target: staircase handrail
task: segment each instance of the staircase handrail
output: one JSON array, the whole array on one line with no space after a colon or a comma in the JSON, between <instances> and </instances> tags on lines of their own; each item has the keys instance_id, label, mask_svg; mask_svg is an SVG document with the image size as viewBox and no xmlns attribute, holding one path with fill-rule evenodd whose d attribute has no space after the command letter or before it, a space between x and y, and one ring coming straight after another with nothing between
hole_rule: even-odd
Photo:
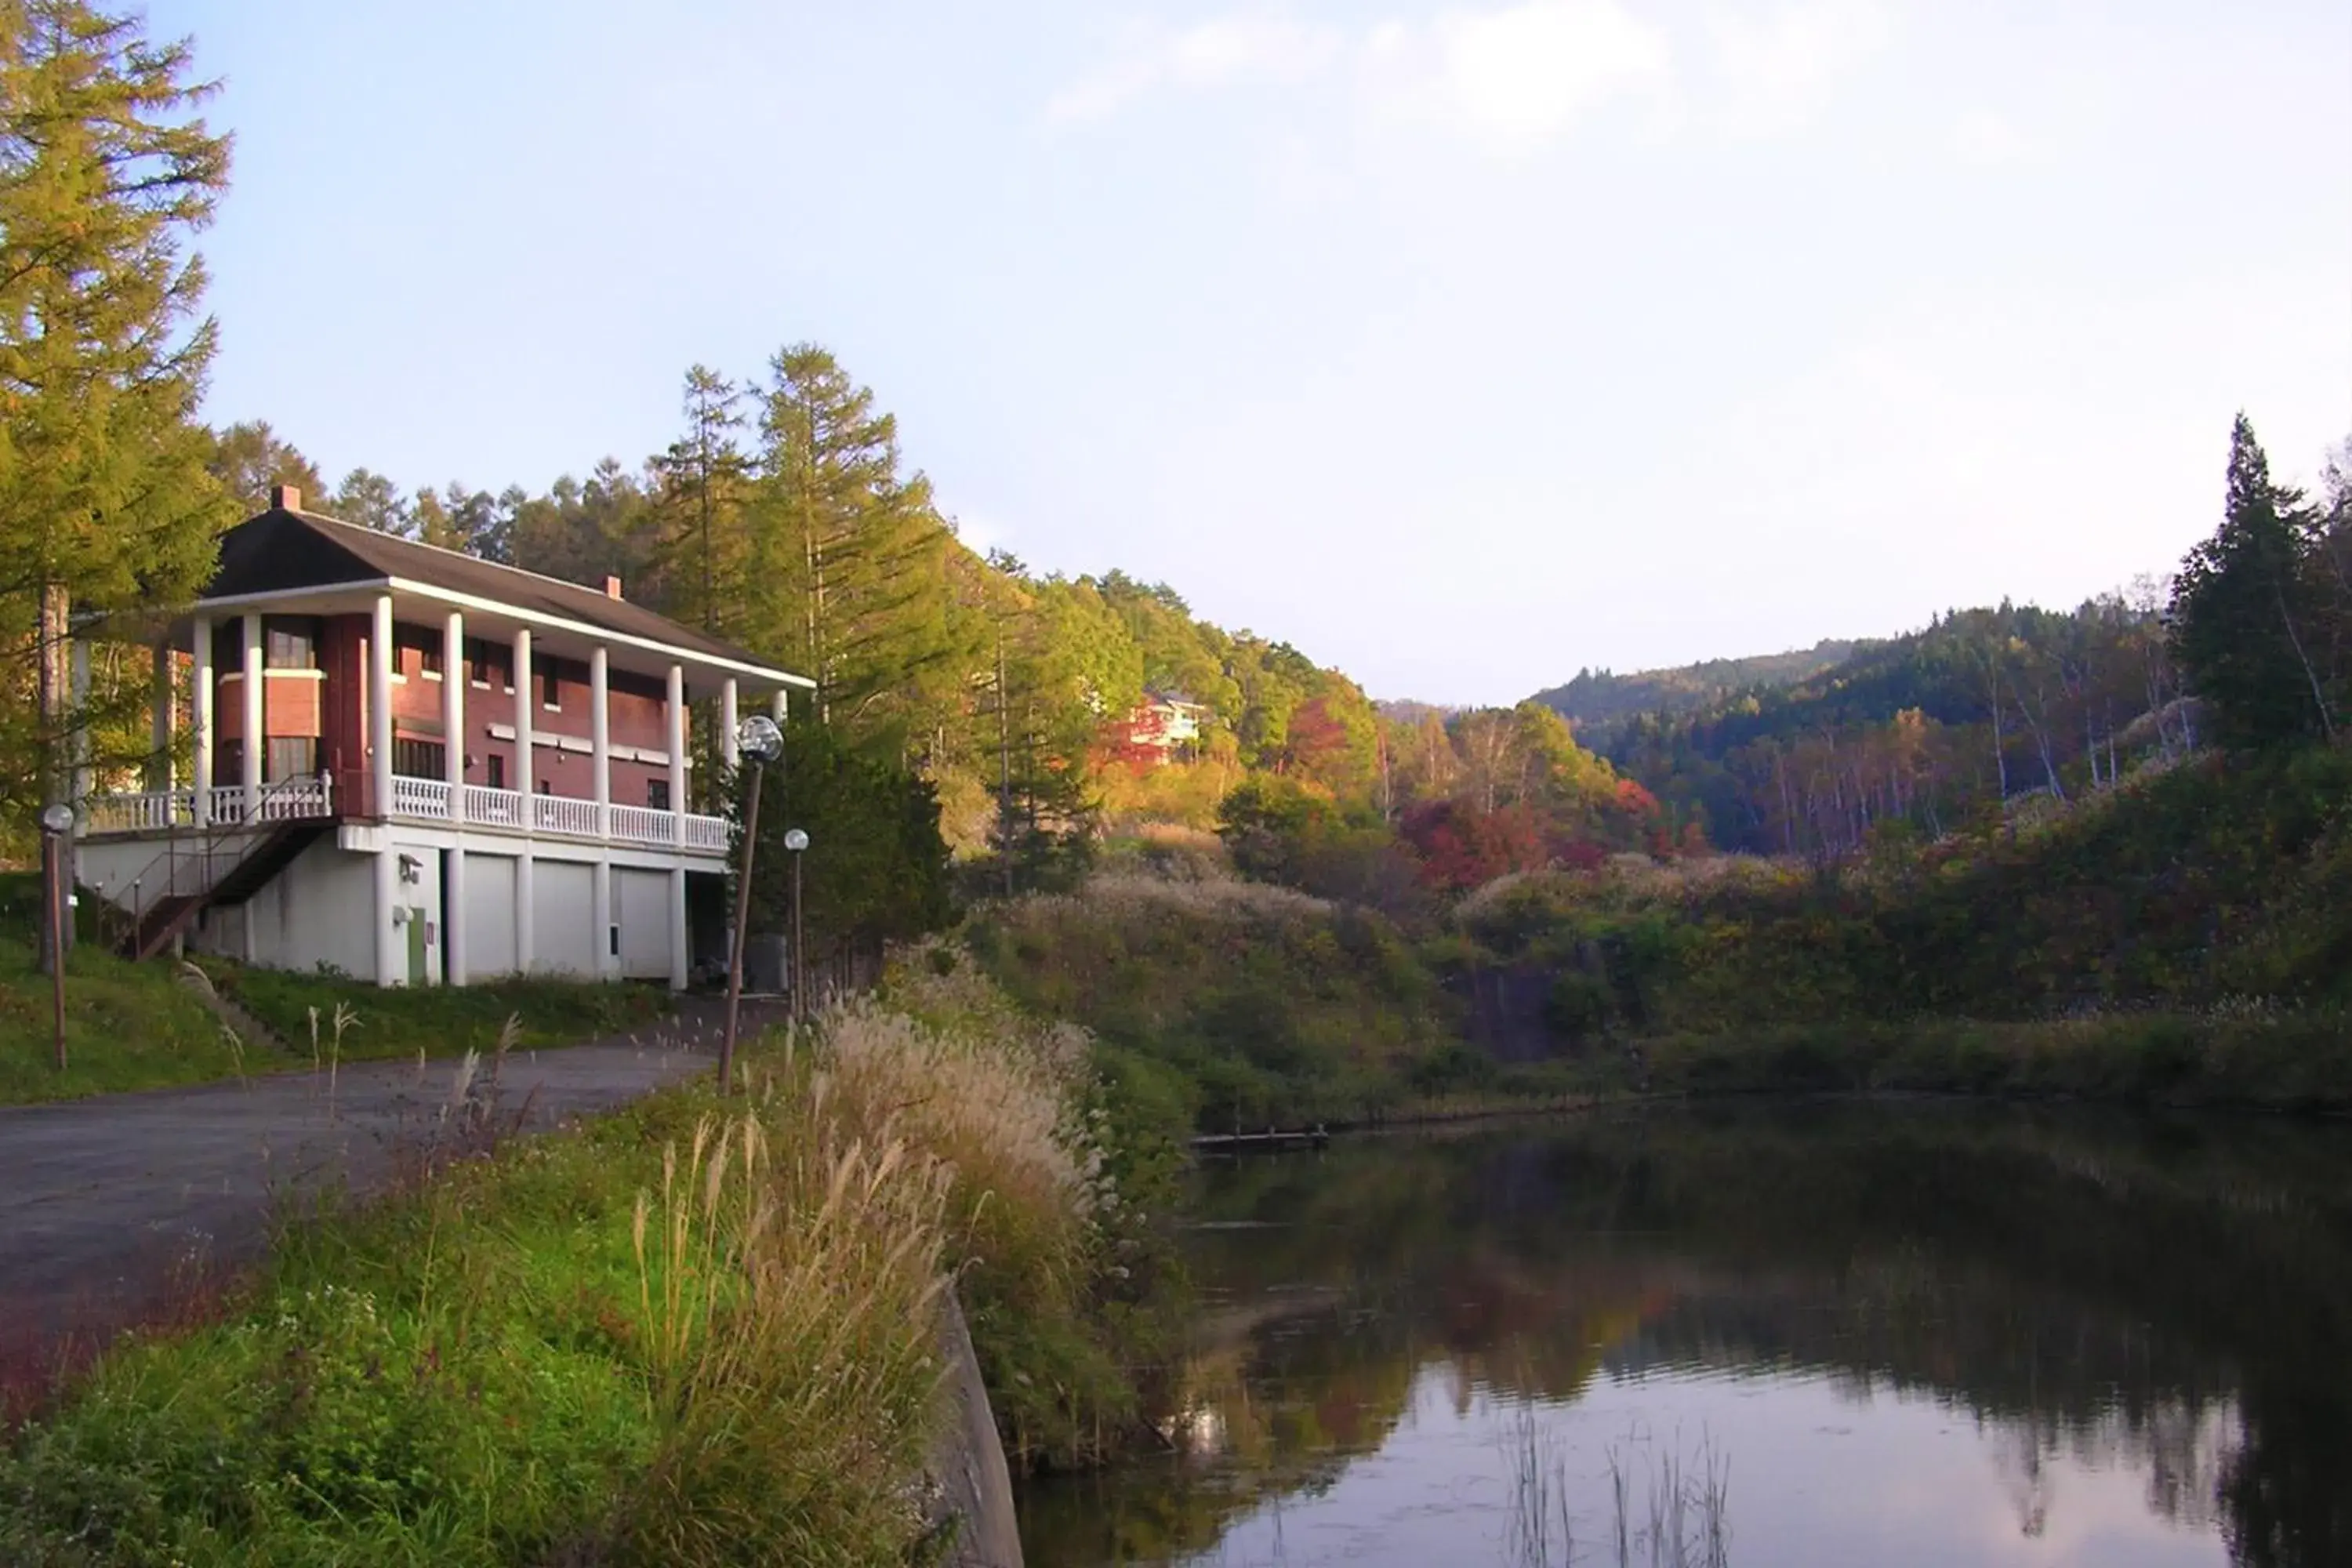
<instances>
[{"instance_id":1,"label":"staircase handrail","mask_svg":"<svg viewBox=\"0 0 2352 1568\"><path fill-rule=\"evenodd\" d=\"M252 800L252 807L232 823L208 816L194 847L184 852L182 829L176 820L169 826L165 848L129 880L128 889L131 900L130 932L134 936L143 930L146 910L161 897L201 896L217 883L218 877L205 874L226 841L238 835L253 835L257 843L280 820L268 817L268 802L282 792L290 794L296 787L320 789L331 816L332 812L332 775L322 769L320 773L293 775L264 784ZM194 866L200 885L183 892L178 883L183 862ZM151 890L146 884L160 866L165 868L163 889Z\"/></svg>"}]
</instances>

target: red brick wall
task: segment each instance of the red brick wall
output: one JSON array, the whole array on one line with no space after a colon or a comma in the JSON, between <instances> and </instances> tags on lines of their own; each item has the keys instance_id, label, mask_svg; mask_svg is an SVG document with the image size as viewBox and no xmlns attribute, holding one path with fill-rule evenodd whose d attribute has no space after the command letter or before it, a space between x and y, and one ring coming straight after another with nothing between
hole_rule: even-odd
<instances>
[{"instance_id":1,"label":"red brick wall","mask_svg":"<svg viewBox=\"0 0 2352 1568\"><path fill-rule=\"evenodd\" d=\"M317 653L322 679L287 676L267 680L265 729L270 735L318 735L320 765L332 771L344 808L361 816L374 815L366 697L372 617L366 614L323 617ZM512 740L492 738L491 728L511 728L518 699L494 668L486 686L474 680L471 670L444 656L437 678L426 677L421 647L399 647L392 699L394 736L443 741L444 680L466 679L463 744L467 782L488 784L491 755L503 759L506 788L520 788L525 775ZM589 755L544 743L551 737L591 738L587 685L563 681L560 711L533 701L536 765L530 776L556 795L589 799L594 792ZM662 698L615 689L608 694L609 738L613 746L667 751L667 724ZM646 805L652 782L667 780L668 766L616 758L611 763L611 798L615 804ZM242 704L234 681L215 693L216 740L232 742L242 734ZM402 626L437 637L439 628L404 622ZM216 752L216 778L231 783L218 769L226 760Z\"/></svg>"}]
</instances>

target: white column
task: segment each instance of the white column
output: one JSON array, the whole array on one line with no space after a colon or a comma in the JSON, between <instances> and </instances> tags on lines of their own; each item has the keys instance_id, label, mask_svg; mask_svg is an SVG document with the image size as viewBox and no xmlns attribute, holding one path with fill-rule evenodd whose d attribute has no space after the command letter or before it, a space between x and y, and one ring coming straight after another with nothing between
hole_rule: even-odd
<instances>
[{"instance_id":1,"label":"white column","mask_svg":"<svg viewBox=\"0 0 2352 1568\"><path fill-rule=\"evenodd\" d=\"M527 975L533 968L535 934L535 858L527 841L517 861L515 868L515 905L516 973Z\"/></svg>"},{"instance_id":2,"label":"white column","mask_svg":"<svg viewBox=\"0 0 2352 1568\"><path fill-rule=\"evenodd\" d=\"M669 874L669 987L674 990L683 991L688 983L689 959L687 912L687 873L683 868L674 868Z\"/></svg>"},{"instance_id":3,"label":"white column","mask_svg":"<svg viewBox=\"0 0 2352 1568\"><path fill-rule=\"evenodd\" d=\"M686 763L687 727L685 693L682 667L675 662L668 667L666 691L667 748L668 755L668 794L672 816L673 844L682 847L685 842L687 767Z\"/></svg>"},{"instance_id":4,"label":"white column","mask_svg":"<svg viewBox=\"0 0 2352 1568\"><path fill-rule=\"evenodd\" d=\"M610 854L611 814L609 723L609 675L607 649L600 644L592 652L590 666L590 698L592 766L597 836L604 842L592 873L592 901L596 948L593 973L600 977L610 977L617 968L617 960L612 952L611 932L614 912Z\"/></svg>"},{"instance_id":5,"label":"white column","mask_svg":"<svg viewBox=\"0 0 2352 1568\"><path fill-rule=\"evenodd\" d=\"M258 821L267 743L263 696L263 639L262 618L257 613L243 616L242 706L242 754L241 781L245 795L245 820L248 825Z\"/></svg>"},{"instance_id":6,"label":"white column","mask_svg":"<svg viewBox=\"0 0 2352 1568\"><path fill-rule=\"evenodd\" d=\"M214 783L215 675L213 665L214 628L210 618L198 616L193 622L193 667L191 716L193 760L194 820L198 826L206 826L210 818L210 796Z\"/></svg>"},{"instance_id":7,"label":"white column","mask_svg":"<svg viewBox=\"0 0 2352 1568\"><path fill-rule=\"evenodd\" d=\"M595 826L598 838L610 838L610 774L608 663L606 648L601 644L593 650L590 664L590 703L593 791L595 806Z\"/></svg>"},{"instance_id":8,"label":"white column","mask_svg":"<svg viewBox=\"0 0 2352 1568\"><path fill-rule=\"evenodd\" d=\"M453 825L465 822L464 789L466 779L466 700L467 683L463 654L464 623L462 613L453 610L446 616L442 661L443 716L445 737L445 776L449 791L449 816Z\"/></svg>"},{"instance_id":9,"label":"white column","mask_svg":"<svg viewBox=\"0 0 2352 1568\"><path fill-rule=\"evenodd\" d=\"M467 852L462 834L447 853L442 889L440 937L445 949L447 983L455 986L469 984L465 925Z\"/></svg>"},{"instance_id":10,"label":"white column","mask_svg":"<svg viewBox=\"0 0 2352 1568\"><path fill-rule=\"evenodd\" d=\"M531 633L524 627L515 633L511 659L516 690L513 704L516 756L526 842L515 867L515 940L517 973L529 974L535 963L535 862L528 839L535 825L535 744L533 724L537 703L533 685Z\"/></svg>"},{"instance_id":11,"label":"white column","mask_svg":"<svg viewBox=\"0 0 2352 1568\"><path fill-rule=\"evenodd\" d=\"M464 619L461 612L452 611L446 616L442 663L446 777L449 789L449 814L452 826L459 830L446 858L441 892L440 936L448 984L465 985L468 979L465 919L467 850L462 828L466 819L465 792L467 748L466 717L467 673L464 651Z\"/></svg>"},{"instance_id":12,"label":"white column","mask_svg":"<svg viewBox=\"0 0 2352 1568\"><path fill-rule=\"evenodd\" d=\"M511 660L515 690L514 701L515 758L519 776L516 787L524 795L522 816L524 833L532 832L536 816L530 797L534 792L535 744L533 722L536 710L532 666L532 638L529 629L519 629L514 637Z\"/></svg>"},{"instance_id":13,"label":"white column","mask_svg":"<svg viewBox=\"0 0 2352 1568\"><path fill-rule=\"evenodd\" d=\"M618 967L618 960L612 951L613 899L612 894L612 868L609 845L599 848L600 858L593 864L592 873L592 903L595 949L592 973L600 979L611 978Z\"/></svg>"},{"instance_id":14,"label":"white column","mask_svg":"<svg viewBox=\"0 0 2352 1568\"><path fill-rule=\"evenodd\" d=\"M374 852L373 900L375 935L377 983L380 986L403 985L406 979L402 928L394 921L394 911L399 898L397 852L387 840Z\"/></svg>"},{"instance_id":15,"label":"white column","mask_svg":"<svg viewBox=\"0 0 2352 1568\"><path fill-rule=\"evenodd\" d=\"M369 656L370 741L374 816L388 819L393 803L393 767L394 732L392 703L393 643L393 601L388 594L376 596ZM383 912L386 932L391 931L388 910ZM383 886L383 877L379 871L379 887Z\"/></svg>"},{"instance_id":16,"label":"white column","mask_svg":"<svg viewBox=\"0 0 2352 1568\"><path fill-rule=\"evenodd\" d=\"M731 676L725 679L721 688L719 725L720 729L720 755L725 770L730 774L740 765L737 732L739 722L739 691L737 680Z\"/></svg>"},{"instance_id":17,"label":"white column","mask_svg":"<svg viewBox=\"0 0 2352 1568\"><path fill-rule=\"evenodd\" d=\"M151 723L151 752L153 757L149 772L148 788L168 792L175 786L174 760L172 752L176 705L174 654L169 638L158 643L152 651L153 658Z\"/></svg>"},{"instance_id":18,"label":"white column","mask_svg":"<svg viewBox=\"0 0 2352 1568\"><path fill-rule=\"evenodd\" d=\"M772 696L772 716L778 724L782 725L788 720L788 689L781 687Z\"/></svg>"}]
</instances>

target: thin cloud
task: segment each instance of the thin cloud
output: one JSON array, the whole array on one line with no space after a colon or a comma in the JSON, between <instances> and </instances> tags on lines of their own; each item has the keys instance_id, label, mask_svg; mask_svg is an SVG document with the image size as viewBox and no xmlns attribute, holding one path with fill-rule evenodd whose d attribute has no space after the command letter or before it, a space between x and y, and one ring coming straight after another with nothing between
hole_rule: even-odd
<instances>
[{"instance_id":1,"label":"thin cloud","mask_svg":"<svg viewBox=\"0 0 2352 1568\"><path fill-rule=\"evenodd\" d=\"M1666 88L1672 76L1672 52L1667 37L1613 0L1529 0L1500 10L1444 12L1425 26L1389 24L1375 30L1365 44L1366 77L1376 102L1392 113L1441 125L1496 152L1517 152L1549 142L1589 112L1617 98Z\"/></svg>"},{"instance_id":2,"label":"thin cloud","mask_svg":"<svg viewBox=\"0 0 2352 1568\"><path fill-rule=\"evenodd\" d=\"M1966 164L1985 167L2014 163L2029 156L2033 149L2028 138L2003 116L1979 109L1962 115L1951 129L1948 142L1954 156Z\"/></svg>"},{"instance_id":3,"label":"thin cloud","mask_svg":"<svg viewBox=\"0 0 2352 1568\"><path fill-rule=\"evenodd\" d=\"M1824 109L1841 82L1885 46L1893 28L1885 8L1870 0L1801 0L1764 17L1723 12L1712 16L1709 26L1715 64L1723 89L1720 123L1737 135L1767 135L1792 130Z\"/></svg>"},{"instance_id":4,"label":"thin cloud","mask_svg":"<svg viewBox=\"0 0 2352 1568\"><path fill-rule=\"evenodd\" d=\"M1233 15L1181 29L1140 28L1114 58L1087 73L1048 100L1045 118L1056 124L1106 120L1151 92L1164 88L1213 89L1251 82L1297 82L1321 72L1338 58L1346 42L1338 29L1312 26L1278 16Z\"/></svg>"},{"instance_id":5,"label":"thin cloud","mask_svg":"<svg viewBox=\"0 0 2352 1568\"><path fill-rule=\"evenodd\" d=\"M1307 24L1282 12L1239 11L1184 27L1139 26L1107 58L1053 96L1045 110L1049 121L1063 124L1107 120L1152 94L1220 89L1250 83L1300 84L1344 74L1356 110L1373 118L1437 130L1498 155L1524 153L1556 142L1604 109L1642 100L1665 112L1664 124L1685 116L1736 137L1776 134L1805 124L1827 106L1843 82L1884 47L1893 33L1887 0L1799 0L1712 12L1679 40L1625 0L1518 0L1513 4L1451 6L1415 20L1391 20L1353 28Z\"/></svg>"}]
</instances>

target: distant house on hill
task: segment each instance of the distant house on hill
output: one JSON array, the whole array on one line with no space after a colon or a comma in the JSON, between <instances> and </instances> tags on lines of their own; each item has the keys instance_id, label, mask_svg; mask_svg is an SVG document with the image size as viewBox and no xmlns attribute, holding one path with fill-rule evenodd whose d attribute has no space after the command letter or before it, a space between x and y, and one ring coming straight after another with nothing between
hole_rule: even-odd
<instances>
[{"instance_id":1,"label":"distant house on hill","mask_svg":"<svg viewBox=\"0 0 2352 1568\"><path fill-rule=\"evenodd\" d=\"M813 683L759 657L625 601L614 578L600 591L391 536L303 510L299 493L281 486L269 509L224 536L215 577L185 612L100 634L149 640L166 676L154 691L154 767L142 790L89 798L79 854L84 879L130 923L123 950L145 957L174 941L268 967L337 969L388 985L457 984L515 973L687 983L694 957L717 944L730 824L693 810L691 702L709 699L716 722L704 745L721 768L735 765L738 706L754 700L782 715L786 692Z\"/></svg>"},{"instance_id":2,"label":"distant house on hill","mask_svg":"<svg viewBox=\"0 0 2352 1568\"><path fill-rule=\"evenodd\" d=\"M1190 760L1196 749L1206 708L1179 693L1147 691L1143 701L1137 706L1123 725L1119 744L1130 756L1155 763L1174 760Z\"/></svg>"}]
</instances>

